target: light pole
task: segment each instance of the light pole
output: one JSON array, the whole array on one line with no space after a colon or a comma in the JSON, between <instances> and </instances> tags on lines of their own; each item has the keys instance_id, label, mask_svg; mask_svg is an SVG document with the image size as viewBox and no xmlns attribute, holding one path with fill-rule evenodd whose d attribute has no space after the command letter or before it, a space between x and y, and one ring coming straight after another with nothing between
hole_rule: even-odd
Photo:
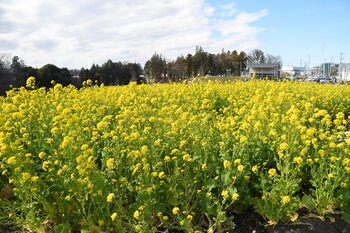
<instances>
[{"instance_id":1,"label":"light pole","mask_svg":"<svg viewBox=\"0 0 350 233\"><path fill-rule=\"evenodd\" d=\"M345 65L344 69L345 67L344 72L343 71L343 67L344 55L348 54L350 53L346 53L342 52L340 54L340 63L338 69L338 74L340 77L341 81L344 81L344 77L345 79L347 71L346 69L346 67ZM344 76L343 78L343 74L344 73L345 78Z\"/></svg>"}]
</instances>

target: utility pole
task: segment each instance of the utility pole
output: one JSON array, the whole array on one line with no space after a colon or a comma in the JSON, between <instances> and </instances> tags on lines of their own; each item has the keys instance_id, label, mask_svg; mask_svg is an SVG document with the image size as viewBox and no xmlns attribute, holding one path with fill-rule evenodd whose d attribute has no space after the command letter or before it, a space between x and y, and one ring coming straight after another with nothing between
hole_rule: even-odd
<instances>
[{"instance_id":1,"label":"utility pole","mask_svg":"<svg viewBox=\"0 0 350 233\"><path fill-rule=\"evenodd\" d=\"M312 55L308 54L308 75L309 73L312 77L312 74L311 69L312 71L311 66L311 56Z\"/></svg>"},{"instance_id":2,"label":"utility pole","mask_svg":"<svg viewBox=\"0 0 350 233\"><path fill-rule=\"evenodd\" d=\"M341 81L343 81L342 72L342 64L343 58L343 54L341 51L340 56L340 63L338 69L338 74L340 78Z\"/></svg>"},{"instance_id":3,"label":"utility pole","mask_svg":"<svg viewBox=\"0 0 350 233\"><path fill-rule=\"evenodd\" d=\"M346 76L347 78L347 73L346 66L343 67L343 65L345 58L344 58L346 54L350 54L349 53L341 52L340 55L340 62L338 70L338 74L340 74L340 78L343 82ZM344 77L343 75L344 73Z\"/></svg>"}]
</instances>

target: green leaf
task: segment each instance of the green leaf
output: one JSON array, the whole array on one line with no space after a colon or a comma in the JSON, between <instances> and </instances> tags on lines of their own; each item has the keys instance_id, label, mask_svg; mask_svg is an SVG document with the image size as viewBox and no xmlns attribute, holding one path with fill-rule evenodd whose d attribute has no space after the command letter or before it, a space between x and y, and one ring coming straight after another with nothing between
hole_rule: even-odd
<instances>
[{"instance_id":1,"label":"green leaf","mask_svg":"<svg viewBox=\"0 0 350 233\"><path fill-rule=\"evenodd\" d=\"M343 220L349 223L350 223L350 213L344 212L342 215Z\"/></svg>"},{"instance_id":2,"label":"green leaf","mask_svg":"<svg viewBox=\"0 0 350 233\"><path fill-rule=\"evenodd\" d=\"M230 172L227 172L223 173L221 177L223 185L225 186L229 184L230 182L231 184L231 181Z\"/></svg>"},{"instance_id":3,"label":"green leaf","mask_svg":"<svg viewBox=\"0 0 350 233\"><path fill-rule=\"evenodd\" d=\"M212 180L208 180L206 184L206 189L207 187L208 191L210 191L215 188L218 187L218 182L216 180L210 179Z\"/></svg>"},{"instance_id":4,"label":"green leaf","mask_svg":"<svg viewBox=\"0 0 350 233\"><path fill-rule=\"evenodd\" d=\"M54 232L57 233L70 233L70 230L71 228L69 223L63 223L61 224L60 224L54 227Z\"/></svg>"},{"instance_id":5,"label":"green leaf","mask_svg":"<svg viewBox=\"0 0 350 233\"><path fill-rule=\"evenodd\" d=\"M314 199L309 195L304 195L302 198L302 202L303 206L304 206L309 209L313 209L315 206Z\"/></svg>"}]
</instances>

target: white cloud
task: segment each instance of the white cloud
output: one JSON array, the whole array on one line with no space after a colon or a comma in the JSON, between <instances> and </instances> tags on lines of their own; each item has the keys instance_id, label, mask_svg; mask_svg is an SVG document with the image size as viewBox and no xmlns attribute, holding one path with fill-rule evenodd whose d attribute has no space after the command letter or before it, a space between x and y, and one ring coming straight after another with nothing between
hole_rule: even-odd
<instances>
[{"instance_id":1,"label":"white cloud","mask_svg":"<svg viewBox=\"0 0 350 233\"><path fill-rule=\"evenodd\" d=\"M220 6L220 7L222 11L220 15L222 17L228 17L232 16L238 12L238 9L235 8L235 4L236 5L233 1L232 3L230 3L226 5Z\"/></svg>"},{"instance_id":2,"label":"white cloud","mask_svg":"<svg viewBox=\"0 0 350 233\"><path fill-rule=\"evenodd\" d=\"M267 15L267 10L250 13L243 12L236 9L234 3L223 6L213 6L202 0L133 0L82 0L78 1L64 0L19 0L13 1L9 0L4 3L0 3L0 43L2 52L10 52L21 57L27 64L38 66L50 63L71 68L89 67L93 63L101 63L109 59L117 61L144 62L155 52L163 54L168 58L174 58L179 55L193 52L196 45L200 45L206 50L213 52L218 52L223 48L230 50L236 49L241 50L253 49L260 45L257 36L264 29L249 25Z\"/></svg>"}]
</instances>

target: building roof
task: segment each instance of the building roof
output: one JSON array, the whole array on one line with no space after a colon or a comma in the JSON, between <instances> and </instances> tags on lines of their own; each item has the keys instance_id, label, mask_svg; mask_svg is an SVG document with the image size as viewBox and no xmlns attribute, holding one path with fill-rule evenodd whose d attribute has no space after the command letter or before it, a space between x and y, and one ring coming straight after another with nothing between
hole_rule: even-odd
<instances>
[{"instance_id":1,"label":"building roof","mask_svg":"<svg viewBox=\"0 0 350 233\"><path fill-rule=\"evenodd\" d=\"M344 67L350 67L350 63L342 63L341 66Z\"/></svg>"},{"instance_id":2,"label":"building roof","mask_svg":"<svg viewBox=\"0 0 350 233\"><path fill-rule=\"evenodd\" d=\"M275 67L281 65L277 63L251 63L246 65L248 66L246 67L253 67L260 68Z\"/></svg>"},{"instance_id":3,"label":"building roof","mask_svg":"<svg viewBox=\"0 0 350 233\"><path fill-rule=\"evenodd\" d=\"M306 69L303 67L293 67L293 71L303 71Z\"/></svg>"}]
</instances>

